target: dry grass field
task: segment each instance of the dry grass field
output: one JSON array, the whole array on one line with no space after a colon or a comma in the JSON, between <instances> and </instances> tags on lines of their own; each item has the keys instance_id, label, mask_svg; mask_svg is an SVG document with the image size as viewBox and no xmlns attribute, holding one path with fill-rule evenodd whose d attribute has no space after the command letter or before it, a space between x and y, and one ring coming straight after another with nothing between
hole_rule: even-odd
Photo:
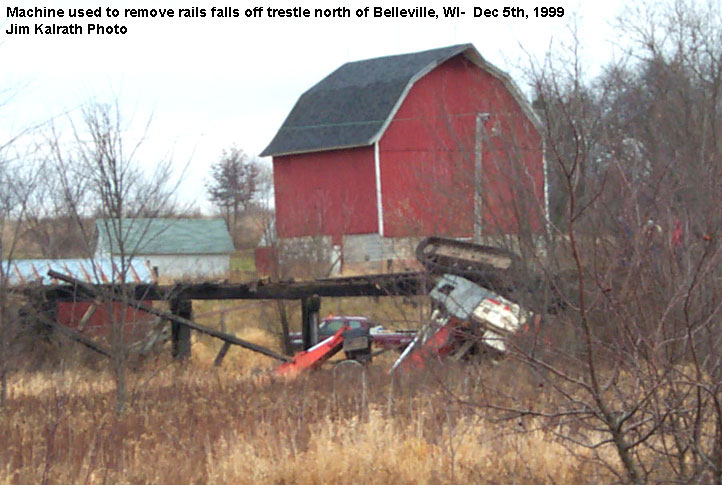
<instances>
[{"instance_id":1,"label":"dry grass field","mask_svg":"<svg viewBox=\"0 0 722 485\"><path fill-rule=\"evenodd\" d=\"M8 407L0 416L0 484L77 483L148 484L263 483L286 484L369 483L601 483L611 479L584 449L568 450L534 420L499 421L473 405L487 379L513 381L519 391L526 383L511 362L489 367L465 366L431 369L426 373L390 376L386 372L395 355L382 355L366 372L349 365L333 366L290 380L274 377L275 360L248 351L232 348L220 369L211 366L219 345L209 339L194 337L192 361L182 365L172 361L168 351L143 363L129 374L130 399L127 412L119 417L114 414L114 382L105 362L78 358L78 347L62 349L70 355L51 368L33 372L17 372L11 375ZM270 309L250 302L244 311L228 314L225 325L241 337L280 351L279 340L270 330L243 323L249 317L259 322ZM338 310L350 312L364 301L339 299ZM196 313L213 313L221 304L196 302ZM377 304L379 315L392 315L398 303ZM532 384L528 384L528 399L542 399ZM207 324L219 321L217 313L204 318Z\"/></svg>"},{"instance_id":2,"label":"dry grass field","mask_svg":"<svg viewBox=\"0 0 722 485\"><path fill-rule=\"evenodd\" d=\"M194 334L191 361L182 365L172 360L168 346L158 355L133 365L128 375L129 400L126 413L115 415L115 384L106 361L96 359L71 342L51 351L58 353L33 370L19 370L10 374L8 407L0 414L0 484L148 484L262 483L283 484L368 483L490 483L605 483L614 478L596 462L600 453L614 462L612 450L597 450L597 456L581 448L568 449L542 422L531 418L504 420L476 404L486 390L485 382L502 382L514 387L514 394L531 402L547 399L530 377L509 361L496 365L460 365L389 377L387 371L397 354L381 354L366 371L352 365L329 362L322 370L289 380L274 376L275 360L246 350L232 347L220 368L212 366L221 342ZM277 308L272 302L194 302L193 311L198 322L227 331L280 352ZM321 314L365 314L388 327L415 328L426 307L424 299L382 298L324 299ZM289 303L287 309L292 328L297 330L300 322L299 303Z\"/></svg>"},{"instance_id":3,"label":"dry grass field","mask_svg":"<svg viewBox=\"0 0 722 485\"><path fill-rule=\"evenodd\" d=\"M133 393L127 412L119 418L113 412L113 382L105 371L69 368L52 373L15 375L11 381L9 406L1 416L0 484L73 483L285 483L600 483L605 475L557 443L550 433L534 429L534 422L494 422L472 407L461 405L458 399L472 399L480 383L468 369L457 368L450 372L389 378L383 365L374 365L364 374L356 368L330 368L286 382L267 373L274 363L262 356L231 359L221 370L204 364L203 346L197 344L192 365L178 366L162 356L131 376ZM242 336L262 341L265 332L257 329ZM265 335L267 344L275 339Z\"/></svg>"}]
</instances>

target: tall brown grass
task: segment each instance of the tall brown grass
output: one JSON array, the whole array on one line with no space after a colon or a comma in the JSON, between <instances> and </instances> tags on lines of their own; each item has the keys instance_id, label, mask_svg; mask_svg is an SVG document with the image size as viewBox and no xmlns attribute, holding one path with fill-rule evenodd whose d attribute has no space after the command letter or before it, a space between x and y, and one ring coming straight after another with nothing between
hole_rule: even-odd
<instances>
[{"instance_id":1,"label":"tall brown grass","mask_svg":"<svg viewBox=\"0 0 722 485\"><path fill-rule=\"evenodd\" d=\"M38 374L14 374L8 408L0 416L0 484L71 483L450 483L597 483L610 480L584 450L569 450L556 441L552 433L536 428L535 422L498 421L461 401L472 402L479 392L477 370L489 378L504 378L504 365L482 369L458 367L412 375L388 376L385 366L374 364L367 371L355 366L330 367L292 380L276 379L271 371L274 361L237 348L220 369L210 366L215 350L196 342L191 365L178 365L163 355L130 376L131 397L126 414L115 416L112 378L107 372L74 367ZM245 337L272 344L274 336L254 328Z\"/></svg>"},{"instance_id":2,"label":"tall brown grass","mask_svg":"<svg viewBox=\"0 0 722 485\"><path fill-rule=\"evenodd\" d=\"M115 415L114 378L103 361L85 357L81 348L72 345L40 367L12 373L8 406L0 415L0 484L138 483L287 483L601 483L612 479L607 470L596 464L600 453L564 446L544 424L531 419L506 420L478 406L486 381L508 382L517 397L539 402L547 398L538 392L535 382L510 361L497 366L449 366L415 374L387 375L396 353L380 355L368 369L330 362L322 370L289 380L274 377L275 360L243 349L231 348L220 368L212 366L221 342L194 334L191 361L182 365L171 359L169 349L134 366L128 375L129 401L124 415ZM227 331L280 352L281 344L273 306L249 301L223 317ZM339 299L324 311L350 314L372 309L371 317L388 324L419 310L412 301L385 298L374 304L366 299ZM222 304L217 302L193 302L197 321L219 329ZM289 314L300 320L300 309L291 305ZM613 453L605 461L614 463Z\"/></svg>"}]
</instances>

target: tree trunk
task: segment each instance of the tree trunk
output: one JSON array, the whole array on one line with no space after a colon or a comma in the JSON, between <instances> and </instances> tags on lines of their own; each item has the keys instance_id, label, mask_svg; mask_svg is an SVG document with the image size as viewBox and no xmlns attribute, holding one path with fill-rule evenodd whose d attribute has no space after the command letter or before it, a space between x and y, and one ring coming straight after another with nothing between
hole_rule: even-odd
<instances>
[{"instance_id":1,"label":"tree trunk","mask_svg":"<svg viewBox=\"0 0 722 485\"><path fill-rule=\"evenodd\" d=\"M0 410L5 410L7 403L7 381L9 354L9 344L10 334L7 308L8 304L7 292L8 288L4 284L0 290ZM0 273L0 278L4 275Z\"/></svg>"},{"instance_id":2,"label":"tree trunk","mask_svg":"<svg viewBox=\"0 0 722 485\"><path fill-rule=\"evenodd\" d=\"M107 313L110 317L110 336L111 356L110 360L116 385L116 394L115 411L116 415L121 415L125 412L127 396L127 392L125 366L126 362L125 350L125 345L123 336L124 332L124 320L123 315L125 308L121 312L120 318L117 318L114 311L114 303L110 301L105 302Z\"/></svg>"},{"instance_id":3,"label":"tree trunk","mask_svg":"<svg viewBox=\"0 0 722 485\"><path fill-rule=\"evenodd\" d=\"M127 391L125 367L125 363L123 358L114 353L112 360L113 362L113 367L116 383L116 394L115 413L119 416L125 412L127 399Z\"/></svg>"},{"instance_id":4,"label":"tree trunk","mask_svg":"<svg viewBox=\"0 0 722 485\"><path fill-rule=\"evenodd\" d=\"M287 355L292 355L293 352L291 348L289 334L289 325L286 308L286 302L283 300L275 300L275 302L281 323L284 354Z\"/></svg>"},{"instance_id":5,"label":"tree trunk","mask_svg":"<svg viewBox=\"0 0 722 485\"><path fill-rule=\"evenodd\" d=\"M239 211L239 202L238 197L234 194L233 209L233 226L231 232L233 241L235 247L238 243L238 234L237 234Z\"/></svg>"},{"instance_id":6,"label":"tree trunk","mask_svg":"<svg viewBox=\"0 0 722 485\"><path fill-rule=\"evenodd\" d=\"M0 410L4 410L6 408L7 400L7 365L8 353L6 325L5 310L5 304L4 301L0 304Z\"/></svg>"}]
</instances>

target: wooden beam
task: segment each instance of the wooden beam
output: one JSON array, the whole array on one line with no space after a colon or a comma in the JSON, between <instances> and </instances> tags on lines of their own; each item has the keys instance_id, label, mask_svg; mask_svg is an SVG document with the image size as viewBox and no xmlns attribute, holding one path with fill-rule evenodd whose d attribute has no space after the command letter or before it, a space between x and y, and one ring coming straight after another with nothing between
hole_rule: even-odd
<instances>
[{"instance_id":1,"label":"wooden beam","mask_svg":"<svg viewBox=\"0 0 722 485\"><path fill-rule=\"evenodd\" d=\"M241 284L233 284L209 282L169 285L143 284L127 285L132 291L133 298L137 300L167 300L170 295L177 298L192 300L276 300L283 299L290 300L306 298L316 295L323 297L350 297L412 295L422 294L424 285L428 277L427 273L398 273L396 274L373 275L306 281L257 282ZM82 299L75 290L75 286L67 285L55 285L41 288L47 298L53 300L75 300ZM107 291L113 291L113 285L92 285Z\"/></svg>"},{"instance_id":2,"label":"wooden beam","mask_svg":"<svg viewBox=\"0 0 722 485\"><path fill-rule=\"evenodd\" d=\"M86 329L89 321L97 310L100 304L102 303L101 300L96 298L88 308L82 317L78 325L78 327L81 331Z\"/></svg>"},{"instance_id":3,"label":"wooden beam","mask_svg":"<svg viewBox=\"0 0 722 485\"><path fill-rule=\"evenodd\" d=\"M111 356L110 350L86 336L70 328L58 323L39 312L33 315L33 316L39 319L44 324L49 326L62 335L74 341L79 343L92 350L106 357L110 358Z\"/></svg>"},{"instance_id":4,"label":"wooden beam","mask_svg":"<svg viewBox=\"0 0 722 485\"><path fill-rule=\"evenodd\" d=\"M184 360L191 357L191 336L190 327L171 320L171 322L173 357L179 360ZM172 299L170 303L170 309L173 314L177 316L188 320L192 320L192 300L186 300Z\"/></svg>"},{"instance_id":5,"label":"wooden beam","mask_svg":"<svg viewBox=\"0 0 722 485\"><path fill-rule=\"evenodd\" d=\"M229 349L231 344L225 341L222 347L216 357L214 361L214 366L218 367L221 365L222 361Z\"/></svg>"},{"instance_id":6,"label":"wooden beam","mask_svg":"<svg viewBox=\"0 0 722 485\"><path fill-rule=\"evenodd\" d=\"M321 300L318 295L314 295L311 297L301 299L302 317L302 332L303 346L304 350L307 350L318 343L318 333L319 315Z\"/></svg>"},{"instance_id":7,"label":"wooden beam","mask_svg":"<svg viewBox=\"0 0 722 485\"><path fill-rule=\"evenodd\" d=\"M67 275L50 270L48 273L49 277L67 282L93 298L98 297L118 301L132 307L165 319L170 321L179 323L199 332L218 338L224 341L262 354L284 362L290 362L291 358L264 347L239 338L234 335L219 331L202 325L177 315L150 307L124 295L119 294L102 287L85 283Z\"/></svg>"}]
</instances>

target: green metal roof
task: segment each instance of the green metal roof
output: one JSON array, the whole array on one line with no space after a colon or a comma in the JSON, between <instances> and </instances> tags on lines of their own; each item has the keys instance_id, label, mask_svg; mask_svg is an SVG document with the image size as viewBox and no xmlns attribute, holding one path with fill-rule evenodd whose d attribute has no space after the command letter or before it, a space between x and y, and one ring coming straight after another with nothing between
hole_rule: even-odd
<instances>
[{"instance_id":1,"label":"green metal roof","mask_svg":"<svg viewBox=\"0 0 722 485\"><path fill-rule=\"evenodd\" d=\"M181 219L140 218L136 219L96 219L97 243L96 249L107 252L109 248L112 255L121 253L119 241L123 240L123 250L128 255L152 254L159 255L192 254L227 254L234 251L233 243L224 220L220 219Z\"/></svg>"}]
</instances>

